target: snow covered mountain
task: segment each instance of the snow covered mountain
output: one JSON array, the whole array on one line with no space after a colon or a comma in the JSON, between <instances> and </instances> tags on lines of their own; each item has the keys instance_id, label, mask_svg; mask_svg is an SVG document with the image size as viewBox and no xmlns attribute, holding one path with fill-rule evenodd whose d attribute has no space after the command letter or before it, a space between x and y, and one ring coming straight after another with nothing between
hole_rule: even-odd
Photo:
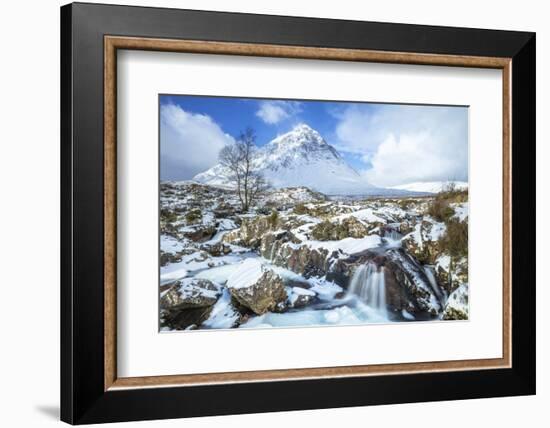
<instances>
[{"instance_id":1,"label":"snow covered mountain","mask_svg":"<svg viewBox=\"0 0 550 428\"><path fill-rule=\"evenodd\" d=\"M451 185L454 185L456 189L461 190L468 189L468 183L460 181L439 181L437 182L420 182L410 183L402 185L392 187L392 189L403 190L417 192L436 193L440 192Z\"/></svg>"},{"instance_id":2,"label":"snow covered mountain","mask_svg":"<svg viewBox=\"0 0 550 428\"><path fill-rule=\"evenodd\" d=\"M379 190L369 183L347 164L335 148L328 144L317 131L305 124L300 124L289 132L276 138L258 150L252 166L267 179L271 186L276 188L300 186L305 186L328 195L355 195L370 194ZM194 180L206 184L221 186L231 186L230 171L222 165L218 164L208 170L195 176Z\"/></svg>"}]
</instances>

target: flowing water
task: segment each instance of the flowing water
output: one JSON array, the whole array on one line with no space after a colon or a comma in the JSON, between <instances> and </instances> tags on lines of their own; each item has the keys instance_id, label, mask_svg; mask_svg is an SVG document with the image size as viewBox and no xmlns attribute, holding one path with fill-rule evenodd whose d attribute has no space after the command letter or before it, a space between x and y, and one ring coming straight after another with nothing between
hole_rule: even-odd
<instances>
[{"instance_id":1,"label":"flowing water","mask_svg":"<svg viewBox=\"0 0 550 428\"><path fill-rule=\"evenodd\" d=\"M396 248L401 247L401 241L403 237L403 235L399 233L399 232L392 228L390 229L386 229L384 232L383 236L385 243L384 247L387 248Z\"/></svg>"},{"instance_id":2,"label":"flowing water","mask_svg":"<svg viewBox=\"0 0 550 428\"><path fill-rule=\"evenodd\" d=\"M356 296L365 304L369 307L385 314L387 310L386 303L386 289L384 267L378 267L373 263L368 263L357 268L351 280L348 290L348 295L352 295Z\"/></svg>"},{"instance_id":3,"label":"flowing water","mask_svg":"<svg viewBox=\"0 0 550 428\"><path fill-rule=\"evenodd\" d=\"M439 287L435 278L434 273L431 267L429 266L424 266L424 270L427 277L432 288L432 289L440 301L445 301L447 297L446 293Z\"/></svg>"},{"instance_id":4,"label":"flowing water","mask_svg":"<svg viewBox=\"0 0 550 428\"><path fill-rule=\"evenodd\" d=\"M394 229L389 229L385 231L384 236L386 238L388 238L392 241L396 241L400 242L403 237L399 232Z\"/></svg>"}]
</instances>

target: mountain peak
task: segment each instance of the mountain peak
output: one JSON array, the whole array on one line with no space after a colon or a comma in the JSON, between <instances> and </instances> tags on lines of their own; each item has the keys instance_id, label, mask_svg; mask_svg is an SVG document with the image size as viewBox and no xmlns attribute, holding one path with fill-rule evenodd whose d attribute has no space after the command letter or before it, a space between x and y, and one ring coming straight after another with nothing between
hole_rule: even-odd
<instances>
[{"instance_id":1,"label":"mountain peak","mask_svg":"<svg viewBox=\"0 0 550 428\"><path fill-rule=\"evenodd\" d=\"M274 146L284 146L299 147L308 146L312 148L316 146L329 146L327 142L323 138L320 133L305 123L301 123L297 125L290 131L277 137L270 142L269 145Z\"/></svg>"},{"instance_id":2,"label":"mountain peak","mask_svg":"<svg viewBox=\"0 0 550 428\"><path fill-rule=\"evenodd\" d=\"M307 136L313 138L319 139L324 141L319 132L307 124L305 123L299 123L299 124L295 126L292 130L285 134L283 135L302 135Z\"/></svg>"},{"instance_id":3,"label":"mountain peak","mask_svg":"<svg viewBox=\"0 0 550 428\"><path fill-rule=\"evenodd\" d=\"M253 163L253 168L261 173L273 187L279 188L297 186L303 186L327 194L361 194L373 187L349 166L335 149L323 139L320 133L305 123L300 123L290 131L277 137L267 144L259 149ZM228 178L231 174L219 164L209 170L195 176L195 180L209 184L222 184L231 183Z\"/></svg>"},{"instance_id":4,"label":"mountain peak","mask_svg":"<svg viewBox=\"0 0 550 428\"><path fill-rule=\"evenodd\" d=\"M312 132L319 133L311 127L306 123L303 122L298 124L289 132Z\"/></svg>"}]
</instances>

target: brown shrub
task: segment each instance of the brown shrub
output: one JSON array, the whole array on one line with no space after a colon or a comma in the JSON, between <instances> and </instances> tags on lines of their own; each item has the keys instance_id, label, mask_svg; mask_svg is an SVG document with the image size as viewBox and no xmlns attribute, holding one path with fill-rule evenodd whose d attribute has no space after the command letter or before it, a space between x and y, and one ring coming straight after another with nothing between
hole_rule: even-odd
<instances>
[{"instance_id":1,"label":"brown shrub","mask_svg":"<svg viewBox=\"0 0 550 428\"><path fill-rule=\"evenodd\" d=\"M461 222L457 219L450 219L447 223L447 228L445 233L439 240L440 249L453 257L468 257L468 226L467 222Z\"/></svg>"},{"instance_id":2,"label":"brown shrub","mask_svg":"<svg viewBox=\"0 0 550 428\"><path fill-rule=\"evenodd\" d=\"M457 189L454 183L450 183L440 192L439 192L429 204L427 210L427 214L439 221L447 223L454 214L454 209L449 205L452 203L462 203L468 201L468 191Z\"/></svg>"},{"instance_id":3,"label":"brown shrub","mask_svg":"<svg viewBox=\"0 0 550 428\"><path fill-rule=\"evenodd\" d=\"M193 224L199 222L202 218L202 213L200 209L192 209L185 214L185 219L187 224Z\"/></svg>"},{"instance_id":4,"label":"brown shrub","mask_svg":"<svg viewBox=\"0 0 550 428\"><path fill-rule=\"evenodd\" d=\"M454 183L450 183L446 185L438 195L439 198L447 200L450 203L460 203L468 201L468 190L464 190L458 189Z\"/></svg>"},{"instance_id":5,"label":"brown shrub","mask_svg":"<svg viewBox=\"0 0 550 428\"><path fill-rule=\"evenodd\" d=\"M293 210L295 214L301 215L309 213L307 207L302 203L300 203L296 205Z\"/></svg>"},{"instance_id":6,"label":"brown shrub","mask_svg":"<svg viewBox=\"0 0 550 428\"><path fill-rule=\"evenodd\" d=\"M277 211L273 209L269 217L269 222L272 228L276 228L279 222L279 215Z\"/></svg>"},{"instance_id":7,"label":"brown shrub","mask_svg":"<svg viewBox=\"0 0 550 428\"><path fill-rule=\"evenodd\" d=\"M438 221L447 222L454 214L454 210L449 206L449 202L445 199L437 197L428 205L427 214L431 216Z\"/></svg>"},{"instance_id":8,"label":"brown shrub","mask_svg":"<svg viewBox=\"0 0 550 428\"><path fill-rule=\"evenodd\" d=\"M175 212L168 209L163 208L160 212L160 220L163 222L171 223L177 221L178 217L178 216Z\"/></svg>"}]
</instances>

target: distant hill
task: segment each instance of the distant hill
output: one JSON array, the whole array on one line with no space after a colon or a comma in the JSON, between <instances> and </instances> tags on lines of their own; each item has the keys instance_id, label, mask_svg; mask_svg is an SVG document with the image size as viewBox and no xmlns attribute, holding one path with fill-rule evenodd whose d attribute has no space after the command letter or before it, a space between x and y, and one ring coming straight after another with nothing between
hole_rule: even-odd
<instances>
[{"instance_id":1,"label":"distant hill","mask_svg":"<svg viewBox=\"0 0 550 428\"><path fill-rule=\"evenodd\" d=\"M393 189L409 191L415 192L438 193L452 185L457 189L463 190L464 189L468 189L468 183L460 181L437 181L435 182L417 182L396 186L390 187Z\"/></svg>"}]
</instances>

